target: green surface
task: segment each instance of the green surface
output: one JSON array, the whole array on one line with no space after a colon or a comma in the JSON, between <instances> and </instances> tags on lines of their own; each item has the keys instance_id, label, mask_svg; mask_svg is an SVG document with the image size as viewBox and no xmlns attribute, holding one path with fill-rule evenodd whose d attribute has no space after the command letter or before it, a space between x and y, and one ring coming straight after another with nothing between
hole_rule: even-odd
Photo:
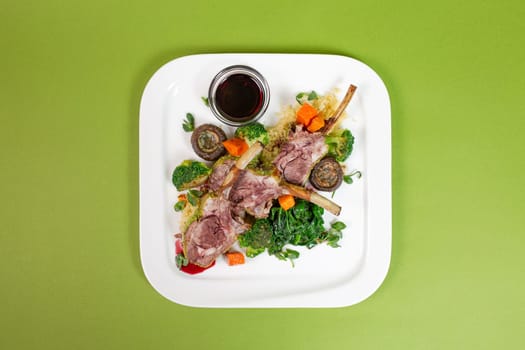
<instances>
[{"instance_id":1,"label":"green surface","mask_svg":"<svg viewBox=\"0 0 525 350\"><path fill-rule=\"evenodd\" d=\"M261 2L261 6L248 1L48 1L3 1L0 12L0 161L1 234L0 247L0 349L282 349L525 349L525 269L524 248L525 92L525 4L521 1L343 1ZM349 308L329 309L247 310L196 309L177 305L161 297L147 282L140 267L138 235L138 117L140 96L149 77L165 62L183 55L207 52L284 52L333 53L351 56L370 64L384 80L391 96L393 136L393 247L390 271L382 287L370 299Z\"/></svg>"}]
</instances>

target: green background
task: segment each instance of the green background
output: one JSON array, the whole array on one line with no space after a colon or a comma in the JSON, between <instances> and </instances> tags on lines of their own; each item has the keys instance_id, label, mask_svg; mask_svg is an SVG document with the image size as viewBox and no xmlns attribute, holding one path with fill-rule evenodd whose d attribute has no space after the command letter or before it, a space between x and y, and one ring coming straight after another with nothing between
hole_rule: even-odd
<instances>
[{"instance_id":1,"label":"green background","mask_svg":"<svg viewBox=\"0 0 525 350\"><path fill-rule=\"evenodd\" d=\"M525 349L524 172L525 92L525 3L521 1L332 1L189 1L2 1L0 12L0 169L0 279L0 349L150 349L170 348L257 349L275 348L434 349ZM182 55L220 52L287 52L344 54L362 60L378 72L389 90L392 105L393 167L393 246L390 272L380 289L369 299L353 307L330 309L197 309L174 304L160 296L147 282L140 266L138 234L138 120L140 96L148 79L162 64Z\"/></svg>"}]
</instances>

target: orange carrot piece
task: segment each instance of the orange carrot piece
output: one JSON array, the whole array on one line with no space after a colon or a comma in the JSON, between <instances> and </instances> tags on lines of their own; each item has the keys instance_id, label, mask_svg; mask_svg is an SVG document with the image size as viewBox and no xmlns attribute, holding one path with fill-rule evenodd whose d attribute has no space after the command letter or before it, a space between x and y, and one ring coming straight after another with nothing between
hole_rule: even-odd
<instances>
[{"instance_id":1,"label":"orange carrot piece","mask_svg":"<svg viewBox=\"0 0 525 350\"><path fill-rule=\"evenodd\" d=\"M296 113L296 119L297 123L304 124L302 125L308 126L313 118L318 115L318 111L313 106L307 103L304 103L299 109Z\"/></svg>"},{"instance_id":2,"label":"orange carrot piece","mask_svg":"<svg viewBox=\"0 0 525 350\"><path fill-rule=\"evenodd\" d=\"M230 155L235 156L240 156L245 152L247 151L249 147L247 143L243 140L239 138L234 138L224 141L223 144L224 146Z\"/></svg>"},{"instance_id":3,"label":"orange carrot piece","mask_svg":"<svg viewBox=\"0 0 525 350\"><path fill-rule=\"evenodd\" d=\"M295 200L293 196L291 195L283 195L278 197L278 201L280 205L285 211L291 208L295 205Z\"/></svg>"},{"instance_id":4,"label":"orange carrot piece","mask_svg":"<svg viewBox=\"0 0 525 350\"><path fill-rule=\"evenodd\" d=\"M320 130L325 124L325 122L323 118L319 116L317 116L313 118L307 128L308 131L313 132Z\"/></svg>"},{"instance_id":5,"label":"orange carrot piece","mask_svg":"<svg viewBox=\"0 0 525 350\"><path fill-rule=\"evenodd\" d=\"M186 194L179 194L178 197L178 201L187 201L187 197Z\"/></svg>"},{"instance_id":6,"label":"orange carrot piece","mask_svg":"<svg viewBox=\"0 0 525 350\"><path fill-rule=\"evenodd\" d=\"M228 263L230 266L243 264L245 263L245 259L244 255L240 252L227 252L226 255Z\"/></svg>"}]
</instances>

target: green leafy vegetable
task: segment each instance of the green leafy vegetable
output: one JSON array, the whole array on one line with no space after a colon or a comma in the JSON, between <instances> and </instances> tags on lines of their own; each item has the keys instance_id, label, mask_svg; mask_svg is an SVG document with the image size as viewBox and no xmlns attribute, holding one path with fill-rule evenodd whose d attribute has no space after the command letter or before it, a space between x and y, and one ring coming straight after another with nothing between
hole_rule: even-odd
<instances>
[{"instance_id":1,"label":"green leafy vegetable","mask_svg":"<svg viewBox=\"0 0 525 350\"><path fill-rule=\"evenodd\" d=\"M187 196L188 201L191 205L196 206L198 205L199 198L203 195L203 192L196 190L192 190L189 190Z\"/></svg>"},{"instance_id":2,"label":"green leafy vegetable","mask_svg":"<svg viewBox=\"0 0 525 350\"><path fill-rule=\"evenodd\" d=\"M311 92L301 92L296 95L296 100L299 104L303 105L302 104L307 101L312 101L318 98L319 97L317 93L316 92L312 90Z\"/></svg>"},{"instance_id":3,"label":"green leafy vegetable","mask_svg":"<svg viewBox=\"0 0 525 350\"><path fill-rule=\"evenodd\" d=\"M193 190L189 190L188 193L189 195L197 197L201 197L203 194L203 192L198 190L192 189Z\"/></svg>"},{"instance_id":4,"label":"green leafy vegetable","mask_svg":"<svg viewBox=\"0 0 525 350\"><path fill-rule=\"evenodd\" d=\"M328 154L334 157L338 162L343 162L349 157L353 150L354 138L351 132L347 129L342 129L330 134L325 137L325 142L328 146Z\"/></svg>"},{"instance_id":5,"label":"green leafy vegetable","mask_svg":"<svg viewBox=\"0 0 525 350\"><path fill-rule=\"evenodd\" d=\"M299 104L303 104L304 102L304 96L307 94L303 92L296 94L296 100Z\"/></svg>"},{"instance_id":6,"label":"green leafy vegetable","mask_svg":"<svg viewBox=\"0 0 525 350\"><path fill-rule=\"evenodd\" d=\"M188 259L181 253L180 253L176 255L175 260L177 268L179 268L179 269L183 266L187 266L189 263Z\"/></svg>"},{"instance_id":7,"label":"green leafy vegetable","mask_svg":"<svg viewBox=\"0 0 525 350\"><path fill-rule=\"evenodd\" d=\"M321 238L322 240L327 242L328 245L334 248L341 247L338 243L339 241L342 237L342 231L346 228L346 224L343 223L343 222L337 221L331 224L331 228L323 234Z\"/></svg>"},{"instance_id":8,"label":"green leafy vegetable","mask_svg":"<svg viewBox=\"0 0 525 350\"><path fill-rule=\"evenodd\" d=\"M357 177L358 179L361 178L362 174L361 172L356 170L356 171L353 172L347 175L343 176L343 181L348 184L352 184L354 180L353 181L353 176Z\"/></svg>"},{"instance_id":9,"label":"green leafy vegetable","mask_svg":"<svg viewBox=\"0 0 525 350\"><path fill-rule=\"evenodd\" d=\"M191 113L187 113L186 116L186 121L185 119L182 125L184 131L188 132L192 132L195 128L195 121L194 117Z\"/></svg>"},{"instance_id":10,"label":"green leafy vegetable","mask_svg":"<svg viewBox=\"0 0 525 350\"><path fill-rule=\"evenodd\" d=\"M254 122L237 128L235 132L235 136L242 139L250 146L254 144L255 142L259 141L264 145L268 144L269 140L269 135L263 124L258 122Z\"/></svg>"},{"instance_id":11,"label":"green leafy vegetable","mask_svg":"<svg viewBox=\"0 0 525 350\"><path fill-rule=\"evenodd\" d=\"M281 260L291 260L289 261L293 264L291 265L294 266L294 260L299 258L300 254L298 251L287 248L285 250L275 254L276 257Z\"/></svg>"},{"instance_id":12,"label":"green leafy vegetable","mask_svg":"<svg viewBox=\"0 0 525 350\"><path fill-rule=\"evenodd\" d=\"M209 107L209 99L206 97L202 96L201 98L203 102L205 105L205 106Z\"/></svg>"},{"instance_id":13,"label":"green leafy vegetable","mask_svg":"<svg viewBox=\"0 0 525 350\"><path fill-rule=\"evenodd\" d=\"M346 224L342 223L344 222L337 221L331 224L331 228L338 231L341 231L346 228Z\"/></svg>"},{"instance_id":14,"label":"green leafy vegetable","mask_svg":"<svg viewBox=\"0 0 525 350\"><path fill-rule=\"evenodd\" d=\"M196 161L189 160L185 160L178 166L174 170L172 176L172 181L178 191L181 191L196 187L204 183L207 179L212 170L203 163Z\"/></svg>"},{"instance_id":15,"label":"green leafy vegetable","mask_svg":"<svg viewBox=\"0 0 525 350\"><path fill-rule=\"evenodd\" d=\"M302 199L298 199L294 207L286 210L276 206L271 209L270 214L273 229L272 244L268 250L271 255L283 251L284 246L288 244L303 246L311 248L317 244L317 240L325 230L323 226L324 222L322 217L324 209L316 205Z\"/></svg>"},{"instance_id":16,"label":"green leafy vegetable","mask_svg":"<svg viewBox=\"0 0 525 350\"><path fill-rule=\"evenodd\" d=\"M307 201L297 198L295 206L288 210L284 210L278 206L274 206L270 211L269 217L264 219L257 219L249 230L239 236L239 246L246 248L246 256L251 257L256 256L267 250L269 254L274 256L282 260L288 260L292 261L300 256L298 251L288 248L288 245L303 246L310 248L321 243L325 242L332 247L339 247L338 242L342 236L342 230L347 226L341 222L336 222L331 225L330 229L325 229L323 217L324 209Z\"/></svg>"},{"instance_id":17,"label":"green leafy vegetable","mask_svg":"<svg viewBox=\"0 0 525 350\"><path fill-rule=\"evenodd\" d=\"M186 203L186 201L184 200L179 200L174 206L174 210L177 212L184 210Z\"/></svg>"}]
</instances>

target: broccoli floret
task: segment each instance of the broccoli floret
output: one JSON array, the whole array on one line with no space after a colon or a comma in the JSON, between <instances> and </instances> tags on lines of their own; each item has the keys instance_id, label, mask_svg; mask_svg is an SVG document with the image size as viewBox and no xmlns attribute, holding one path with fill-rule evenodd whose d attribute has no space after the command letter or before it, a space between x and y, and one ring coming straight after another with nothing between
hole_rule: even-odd
<instances>
[{"instance_id":1,"label":"broccoli floret","mask_svg":"<svg viewBox=\"0 0 525 350\"><path fill-rule=\"evenodd\" d=\"M182 191L191 188L196 187L204 183L207 179L212 170L203 163L196 161L188 160L184 160L181 164L174 169L172 176L172 181L178 191Z\"/></svg>"},{"instance_id":2,"label":"broccoli floret","mask_svg":"<svg viewBox=\"0 0 525 350\"><path fill-rule=\"evenodd\" d=\"M235 132L235 136L242 139L250 146L258 141L265 145L269 143L269 137L268 133L262 123L254 122L237 128Z\"/></svg>"},{"instance_id":3,"label":"broccoli floret","mask_svg":"<svg viewBox=\"0 0 525 350\"><path fill-rule=\"evenodd\" d=\"M334 157L338 162L343 162L349 157L353 150L354 138L352 134L349 129L343 129L345 130L340 130L326 136L325 138L325 142L328 146L328 154Z\"/></svg>"},{"instance_id":4,"label":"broccoli floret","mask_svg":"<svg viewBox=\"0 0 525 350\"><path fill-rule=\"evenodd\" d=\"M246 248L246 255L249 257L254 257L258 255L263 252L271 243L272 229L271 222L267 219L257 219L254 223L250 229L243 234L238 236L239 246Z\"/></svg>"}]
</instances>

